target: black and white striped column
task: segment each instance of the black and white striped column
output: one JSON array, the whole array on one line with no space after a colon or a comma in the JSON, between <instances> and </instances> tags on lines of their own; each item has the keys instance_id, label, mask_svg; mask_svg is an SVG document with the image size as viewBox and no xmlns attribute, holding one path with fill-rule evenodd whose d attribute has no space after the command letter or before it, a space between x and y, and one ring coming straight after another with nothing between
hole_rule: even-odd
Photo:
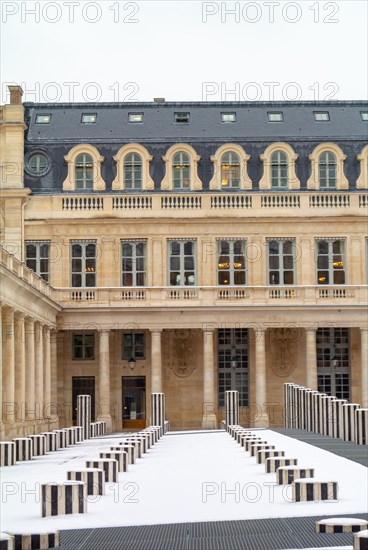
<instances>
[{"instance_id":1,"label":"black and white striped column","mask_svg":"<svg viewBox=\"0 0 368 550\"><path fill-rule=\"evenodd\" d=\"M46 452L51 452L55 451L59 449L58 442L58 435L54 432L42 432L41 435L44 435L46 439Z\"/></svg>"},{"instance_id":2,"label":"black and white striped column","mask_svg":"<svg viewBox=\"0 0 368 550\"><path fill-rule=\"evenodd\" d=\"M134 446L136 451L135 454L135 459L140 458L142 457L143 449L143 442L132 437L128 438L126 438L123 442L123 443L127 443Z\"/></svg>"},{"instance_id":3,"label":"black and white striped column","mask_svg":"<svg viewBox=\"0 0 368 550\"><path fill-rule=\"evenodd\" d=\"M100 459L98 460L90 460L86 461L86 467L91 468L102 469L104 473L104 478L105 482L109 482L116 483L118 480L118 464L117 460L113 459Z\"/></svg>"},{"instance_id":4,"label":"black and white striped column","mask_svg":"<svg viewBox=\"0 0 368 550\"><path fill-rule=\"evenodd\" d=\"M71 481L75 480L85 482L87 489L87 495L105 495L105 474L102 469L94 468L87 468L82 470L76 471L67 471L67 479Z\"/></svg>"},{"instance_id":5,"label":"black and white striped column","mask_svg":"<svg viewBox=\"0 0 368 550\"><path fill-rule=\"evenodd\" d=\"M14 438L13 441L15 444L16 461L27 461L32 459L33 455L33 444L32 439L28 438Z\"/></svg>"},{"instance_id":6,"label":"black and white striped column","mask_svg":"<svg viewBox=\"0 0 368 550\"><path fill-rule=\"evenodd\" d=\"M6 441L4 442L0 442L0 467L6 466L10 466L15 465L16 460L16 456L15 443L13 442Z\"/></svg>"},{"instance_id":7,"label":"black and white striped column","mask_svg":"<svg viewBox=\"0 0 368 550\"><path fill-rule=\"evenodd\" d=\"M46 436L44 435L39 434L37 435L30 435L29 437L33 442L33 456L41 456L46 454Z\"/></svg>"},{"instance_id":8,"label":"black and white striped column","mask_svg":"<svg viewBox=\"0 0 368 550\"><path fill-rule=\"evenodd\" d=\"M78 443L83 442L85 438L84 437L84 427L82 426L74 426L73 429L75 433L75 442Z\"/></svg>"},{"instance_id":9,"label":"black and white striped column","mask_svg":"<svg viewBox=\"0 0 368 550\"><path fill-rule=\"evenodd\" d=\"M157 426L161 426L163 433L165 429L165 397L164 393L151 393L151 409L152 425Z\"/></svg>"},{"instance_id":10,"label":"black and white striped column","mask_svg":"<svg viewBox=\"0 0 368 550\"><path fill-rule=\"evenodd\" d=\"M65 428L66 436L66 442L67 446L71 446L76 444L76 435L75 431L73 427L67 427L69 428Z\"/></svg>"},{"instance_id":11,"label":"black and white striped column","mask_svg":"<svg viewBox=\"0 0 368 550\"><path fill-rule=\"evenodd\" d=\"M314 468L303 468L292 466L281 466L276 471L276 477L278 485L285 485L292 484L295 479L308 478L313 478L315 474Z\"/></svg>"},{"instance_id":12,"label":"black and white striped column","mask_svg":"<svg viewBox=\"0 0 368 550\"><path fill-rule=\"evenodd\" d=\"M225 421L226 419L226 425L237 425L239 421L239 392L231 390L232 391L226 391L225 394L226 416Z\"/></svg>"},{"instance_id":13,"label":"black and white striped column","mask_svg":"<svg viewBox=\"0 0 368 550\"><path fill-rule=\"evenodd\" d=\"M354 403L349 403L342 406L343 414L343 439L346 441L355 441L355 412L361 405Z\"/></svg>"},{"instance_id":14,"label":"black and white striped column","mask_svg":"<svg viewBox=\"0 0 368 550\"><path fill-rule=\"evenodd\" d=\"M354 535L353 545L353 549L356 550L367 550L368 548L368 530L364 530L359 532Z\"/></svg>"},{"instance_id":15,"label":"black and white striped column","mask_svg":"<svg viewBox=\"0 0 368 550\"><path fill-rule=\"evenodd\" d=\"M292 502L311 501L319 502L318 501L338 500L338 483L334 481L317 481L312 478L308 479L298 479L293 481L292 486Z\"/></svg>"},{"instance_id":16,"label":"black and white striped column","mask_svg":"<svg viewBox=\"0 0 368 550\"><path fill-rule=\"evenodd\" d=\"M62 484L50 483L41 485L42 517L61 515L87 513L87 489L85 483L81 481L67 481Z\"/></svg>"},{"instance_id":17,"label":"black and white striped column","mask_svg":"<svg viewBox=\"0 0 368 550\"><path fill-rule=\"evenodd\" d=\"M14 550L15 548L14 536L10 534L2 532L0 534L0 549L3 550Z\"/></svg>"},{"instance_id":18,"label":"black and white striped column","mask_svg":"<svg viewBox=\"0 0 368 550\"><path fill-rule=\"evenodd\" d=\"M123 451L128 453L128 464L134 464L135 462L135 447L132 445L124 444L126 445L122 444L114 447L110 447L111 452L112 451Z\"/></svg>"},{"instance_id":19,"label":"black and white striped column","mask_svg":"<svg viewBox=\"0 0 368 550\"><path fill-rule=\"evenodd\" d=\"M98 435L99 428L96 422L94 422L90 424L90 437L93 438L98 436L99 434Z\"/></svg>"},{"instance_id":20,"label":"black and white striped column","mask_svg":"<svg viewBox=\"0 0 368 550\"><path fill-rule=\"evenodd\" d=\"M268 473L274 473L278 470L277 469L283 466L293 466L297 465L299 459L293 458L275 457L271 457L266 459L265 464L265 472Z\"/></svg>"},{"instance_id":21,"label":"black and white striped column","mask_svg":"<svg viewBox=\"0 0 368 550\"><path fill-rule=\"evenodd\" d=\"M368 528L368 522L362 519L352 518L329 518L327 519L320 520L315 523L315 528L317 533L355 533Z\"/></svg>"},{"instance_id":22,"label":"black and white striped column","mask_svg":"<svg viewBox=\"0 0 368 550\"><path fill-rule=\"evenodd\" d=\"M46 550L60 546L60 536L58 531L50 533L44 533L22 534L14 534L14 550Z\"/></svg>"},{"instance_id":23,"label":"black and white striped column","mask_svg":"<svg viewBox=\"0 0 368 550\"><path fill-rule=\"evenodd\" d=\"M53 430L54 434L55 432L57 436L57 444L59 449L67 447L67 434L65 430L66 429L56 429L58 430Z\"/></svg>"},{"instance_id":24,"label":"black and white striped column","mask_svg":"<svg viewBox=\"0 0 368 550\"><path fill-rule=\"evenodd\" d=\"M100 458L104 459L108 458L116 460L118 463L118 471L121 472L127 472L128 468L128 453L124 451L113 451L109 452L106 452L100 453Z\"/></svg>"},{"instance_id":25,"label":"black and white striped column","mask_svg":"<svg viewBox=\"0 0 368 550\"><path fill-rule=\"evenodd\" d=\"M358 445L368 445L368 409L357 409L355 412L355 426L356 436L355 440Z\"/></svg>"},{"instance_id":26,"label":"black and white striped column","mask_svg":"<svg viewBox=\"0 0 368 550\"><path fill-rule=\"evenodd\" d=\"M343 438L343 414L342 405L347 404L347 399L336 399L332 401L333 415L334 420L333 425L333 431L332 436L335 438Z\"/></svg>"},{"instance_id":27,"label":"black and white striped column","mask_svg":"<svg viewBox=\"0 0 368 550\"><path fill-rule=\"evenodd\" d=\"M262 449L257 452L257 464L264 464L267 458L281 456L279 457L284 457L286 452L282 451L278 451L273 449L272 450L268 450Z\"/></svg>"},{"instance_id":28,"label":"black and white striped column","mask_svg":"<svg viewBox=\"0 0 368 550\"><path fill-rule=\"evenodd\" d=\"M83 427L84 438L88 440L91 436L91 426L90 428L91 420L91 395L77 395L77 421L78 425Z\"/></svg>"},{"instance_id":29,"label":"black and white striped column","mask_svg":"<svg viewBox=\"0 0 368 550\"><path fill-rule=\"evenodd\" d=\"M259 450L274 450L275 448L275 446L274 445L266 444L261 444L255 443L257 444L252 444L250 448L250 452L251 456L256 457Z\"/></svg>"},{"instance_id":30,"label":"black and white striped column","mask_svg":"<svg viewBox=\"0 0 368 550\"><path fill-rule=\"evenodd\" d=\"M244 445L245 452L251 452L251 447L256 444L267 444L267 442L263 441L259 438L251 438L244 441Z\"/></svg>"}]
</instances>

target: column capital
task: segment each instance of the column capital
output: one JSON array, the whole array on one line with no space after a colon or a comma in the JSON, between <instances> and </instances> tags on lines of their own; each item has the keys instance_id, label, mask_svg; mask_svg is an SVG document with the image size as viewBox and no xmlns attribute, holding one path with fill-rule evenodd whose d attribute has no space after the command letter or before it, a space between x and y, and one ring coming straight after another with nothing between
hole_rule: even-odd
<instances>
[{"instance_id":1,"label":"column capital","mask_svg":"<svg viewBox=\"0 0 368 550\"><path fill-rule=\"evenodd\" d=\"M106 328L102 328L98 330L98 333L100 336L104 334L110 334L111 330L112 329Z\"/></svg>"},{"instance_id":2,"label":"column capital","mask_svg":"<svg viewBox=\"0 0 368 550\"><path fill-rule=\"evenodd\" d=\"M25 313L20 311L16 311L15 314L16 320L19 321L25 321L26 314Z\"/></svg>"},{"instance_id":3,"label":"column capital","mask_svg":"<svg viewBox=\"0 0 368 550\"><path fill-rule=\"evenodd\" d=\"M35 322L35 321L34 317L26 315L25 317L25 321L26 325L31 326L31 325L34 326Z\"/></svg>"},{"instance_id":4,"label":"column capital","mask_svg":"<svg viewBox=\"0 0 368 550\"><path fill-rule=\"evenodd\" d=\"M5 317L9 316L11 315L12 317L15 313L15 308L11 306L4 304L3 305L3 312Z\"/></svg>"},{"instance_id":5,"label":"column capital","mask_svg":"<svg viewBox=\"0 0 368 550\"><path fill-rule=\"evenodd\" d=\"M360 327L360 332L363 333L368 333L368 327Z\"/></svg>"},{"instance_id":6,"label":"column capital","mask_svg":"<svg viewBox=\"0 0 368 550\"><path fill-rule=\"evenodd\" d=\"M304 329L306 333L316 333L317 329L316 327L305 327Z\"/></svg>"},{"instance_id":7,"label":"column capital","mask_svg":"<svg viewBox=\"0 0 368 550\"><path fill-rule=\"evenodd\" d=\"M148 330L152 333L162 333L163 329L161 328L152 328Z\"/></svg>"}]
</instances>

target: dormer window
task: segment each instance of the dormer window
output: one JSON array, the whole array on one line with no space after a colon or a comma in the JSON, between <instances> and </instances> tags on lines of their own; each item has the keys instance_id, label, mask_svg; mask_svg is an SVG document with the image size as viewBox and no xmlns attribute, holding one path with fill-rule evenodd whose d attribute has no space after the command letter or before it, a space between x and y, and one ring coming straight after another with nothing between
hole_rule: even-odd
<instances>
[{"instance_id":1,"label":"dormer window","mask_svg":"<svg viewBox=\"0 0 368 550\"><path fill-rule=\"evenodd\" d=\"M368 111L362 111L360 112L362 121L368 122Z\"/></svg>"},{"instance_id":2,"label":"dormer window","mask_svg":"<svg viewBox=\"0 0 368 550\"><path fill-rule=\"evenodd\" d=\"M96 123L97 118L97 114L95 113L83 113L82 116L81 122L84 124L92 124Z\"/></svg>"},{"instance_id":3,"label":"dormer window","mask_svg":"<svg viewBox=\"0 0 368 550\"><path fill-rule=\"evenodd\" d=\"M51 120L51 114L47 114L41 115L42 114L37 114L36 117L36 124L49 124Z\"/></svg>"},{"instance_id":4,"label":"dormer window","mask_svg":"<svg viewBox=\"0 0 368 550\"><path fill-rule=\"evenodd\" d=\"M330 116L328 111L322 112L314 112L314 115L315 121L319 122L323 122L330 121Z\"/></svg>"},{"instance_id":5,"label":"dormer window","mask_svg":"<svg viewBox=\"0 0 368 550\"><path fill-rule=\"evenodd\" d=\"M173 189L190 189L190 162L188 154L184 152L179 152L174 155L173 160Z\"/></svg>"},{"instance_id":6,"label":"dormer window","mask_svg":"<svg viewBox=\"0 0 368 550\"><path fill-rule=\"evenodd\" d=\"M175 122L178 123L189 123L190 115L190 113L186 112L176 112L175 115Z\"/></svg>"},{"instance_id":7,"label":"dormer window","mask_svg":"<svg viewBox=\"0 0 368 550\"><path fill-rule=\"evenodd\" d=\"M234 112L225 112L221 113L221 121L224 123L235 123L236 121L236 113Z\"/></svg>"},{"instance_id":8,"label":"dormer window","mask_svg":"<svg viewBox=\"0 0 368 550\"><path fill-rule=\"evenodd\" d=\"M143 123L143 113L129 113L128 115L128 119L129 123Z\"/></svg>"},{"instance_id":9,"label":"dormer window","mask_svg":"<svg viewBox=\"0 0 368 550\"><path fill-rule=\"evenodd\" d=\"M271 122L283 122L283 113L281 112L268 112L268 121Z\"/></svg>"}]
</instances>

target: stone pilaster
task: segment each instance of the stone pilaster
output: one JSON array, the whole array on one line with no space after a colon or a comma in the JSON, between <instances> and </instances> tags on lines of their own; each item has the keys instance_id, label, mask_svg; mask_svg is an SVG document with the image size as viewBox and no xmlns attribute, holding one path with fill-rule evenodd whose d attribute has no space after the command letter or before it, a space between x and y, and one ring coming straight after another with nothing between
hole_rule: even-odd
<instances>
[{"instance_id":1,"label":"stone pilaster","mask_svg":"<svg viewBox=\"0 0 368 550\"><path fill-rule=\"evenodd\" d=\"M57 398L57 338L58 334L57 330L50 330L50 364L51 368L50 373L51 381L50 379L51 388L50 392L51 406L49 413L53 420L58 424Z\"/></svg>"},{"instance_id":2,"label":"stone pilaster","mask_svg":"<svg viewBox=\"0 0 368 550\"><path fill-rule=\"evenodd\" d=\"M255 382L256 394L256 402L258 411L256 411L255 423L255 427L269 427L269 420L266 405L267 400L266 383L266 357L265 338L266 334L265 330L257 329L255 332L256 339L255 346L255 364L256 370L255 374L256 378ZM257 413L261 410L260 414Z\"/></svg>"},{"instance_id":3,"label":"stone pilaster","mask_svg":"<svg viewBox=\"0 0 368 550\"><path fill-rule=\"evenodd\" d=\"M214 331L207 329L203 331L203 410L202 427L205 429L216 429L217 425L217 421L216 412L217 408L215 396L215 373L214 350Z\"/></svg>"},{"instance_id":4,"label":"stone pilaster","mask_svg":"<svg viewBox=\"0 0 368 550\"><path fill-rule=\"evenodd\" d=\"M308 328L306 331L306 362L305 360L306 368L306 387L307 387L313 390L317 390L317 364L316 341L316 330Z\"/></svg>"},{"instance_id":5,"label":"stone pilaster","mask_svg":"<svg viewBox=\"0 0 368 550\"><path fill-rule=\"evenodd\" d=\"M39 420L43 418L43 404L44 400L43 389L43 375L44 371L43 350L43 332L42 328L43 326L41 322L37 321L35 323L35 418Z\"/></svg>"},{"instance_id":6,"label":"stone pilaster","mask_svg":"<svg viewBox=\"0 0 368 550\"><path fill-rule=\"evenodd\" d=\"M13 424L15 420L15 350L14 319L14 308L6 307L3 310L2 321L3 319L3 367L3 422L7 424Z\"/></svg>"},{"instance_id":7,"label":"stone pilaster","mask_svg":"<svg viewBox=\"0 0 368 550\"><path fill-rule=\"evenodd\" d=\"M368 328L363 328L360 330L361 334L361 408L368 408Z\"/></svg>"},{"instance_id":8,"label":"stone pilaster","mask_svg":"<svg viewBox=\"0 0 368 550\"><path fill-rule=\"evenodd\" d=\"M112 422L110 410L110 395L111 391L110 384L110 375L109 330L101 330L99 333L99 407L98 409L100 413L98 419L106 422L107 432L111 434L112 428Z\"/></svg>"},{"instance_id":9,"label":"stone pilaster","mask_svg":"<svg viewBox=\"0 0 368 550\"><path fill-rule=\"evenodd\" d=\"M35 420L35 323L34 319L30 317L26 317L25 322L25 350L27 362L26 375L27 381L26 404L26 420Z\"/></svg>"},{"instance_id":10,"label":"stone pilaster","mask_svg":"<svg viewBox=\"0 0 368 550\"><path fill-rule=\"evenodd\" d=\"M43 385L44 403L43 416L48 419L51 415L50 406L51 408L51 346L50 335L51 333L49 325L45 325L43 329L43 347L44 375L43 379L44 383Z\"/></svg>"},{"instance_id":11,"label":"stone pilaster","mask_svg":"<svg viewBox=\"0 0 368 550\"><path fill-rule=\"evenodd\" d=\"M151 330L151 393L162 393L162 357L161 342L161 338L162 330Z\"/></svg>"},{"instance_id":12,"label":"stone pilaster","mask_svg":"<svg viewBox=\"0 0 368 550\"><path fill-rule=\"evenodd\" d=\"M25 406L26 384L25 357L26 359L25 350L25 314L17 311L15 318L15 401L16 405L15 416L17 421L24 422L25 418Z\"/></svg>"}]
</instances>

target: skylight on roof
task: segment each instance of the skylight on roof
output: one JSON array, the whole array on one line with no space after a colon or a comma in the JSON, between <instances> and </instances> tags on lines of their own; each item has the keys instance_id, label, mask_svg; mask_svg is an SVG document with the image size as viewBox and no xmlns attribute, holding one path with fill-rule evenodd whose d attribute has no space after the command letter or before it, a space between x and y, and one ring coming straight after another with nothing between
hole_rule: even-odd
<instances>
[{"instance_id":1,"label":"skylight on roof","mask_svg":"<svg viewBox=\"0 0 368 550\"><path fill-rule=\"evenodd\" d=\"M46 114L40 115L42 114L37 114L36 117L36 124L49 124L51 119L51 114Z\"/></svg>"},{"instance_id":2,"label":"skylight on roof","mask_svg":"<svg viewBox=\"0 0 368 550\"><path fill-rule=\"evenodd\" d=\"M236 122L236 113L234 112L222 112L221 115L221 121L225 123L231 123Z\"/></svg>"},{"instance_id":3,"label":"skylight on roof","mask_svg":"<svg viewBox=\"0 0 368 550\"><path fill-rule=\"evenodd\" d=\"M175 122L178 123L189 123L190 113L188 112L176 112L175 115Z\"/></svg>"},{"instance_id":4,"label":"skylight on roof","mask_svg":"<svg viewBox=\"0 0 368 550\"><path fill-rule=\"evenodd\" d=\"M368 121L368 111L361 111L361 117L363 121Z\"/></svg>"},{"instance_id":5,"label":"skylight on roof","mask_svg":"<svg viewBox=\"0 0 368 550\"><path fill-rule=\"evenodd\" d=\"M139 112L133 113L133 112L128 114L128 119L129 123L142 123L143 121L143 113L137 113Z\"/></svg>"},{"instance_id":6,"label":"skylight on roof","mask_svg":"<svg viewBox=\"0 0 368 550\"><path fill-rule=\"evenodd\" d=\"M283 122L283 112L268 112L268 118L269 122Z\"/></svg>"},{"instance_id":7,"label":"skylight on roof","mask_svg":"<svg viewBox=\"0 0 368 550\"><path fill-rule=\"evenodd\" d=\"M321 111L317 112L315 111L314 113L315 121L321 122L324 121L330 121L330 116L328 111Z\"/></svg>"},{"instance_id":8,"label":"skylight on roof","mask_svg":"<svg viewBox=\"0 0 368 550\"><path fill-rule=\"evenodd\" d=\"M96 123L97 118L97 114L95 113L83 113L82 116L81 122L84 124L92 124Z\"/></svg>"}]
</instances>

